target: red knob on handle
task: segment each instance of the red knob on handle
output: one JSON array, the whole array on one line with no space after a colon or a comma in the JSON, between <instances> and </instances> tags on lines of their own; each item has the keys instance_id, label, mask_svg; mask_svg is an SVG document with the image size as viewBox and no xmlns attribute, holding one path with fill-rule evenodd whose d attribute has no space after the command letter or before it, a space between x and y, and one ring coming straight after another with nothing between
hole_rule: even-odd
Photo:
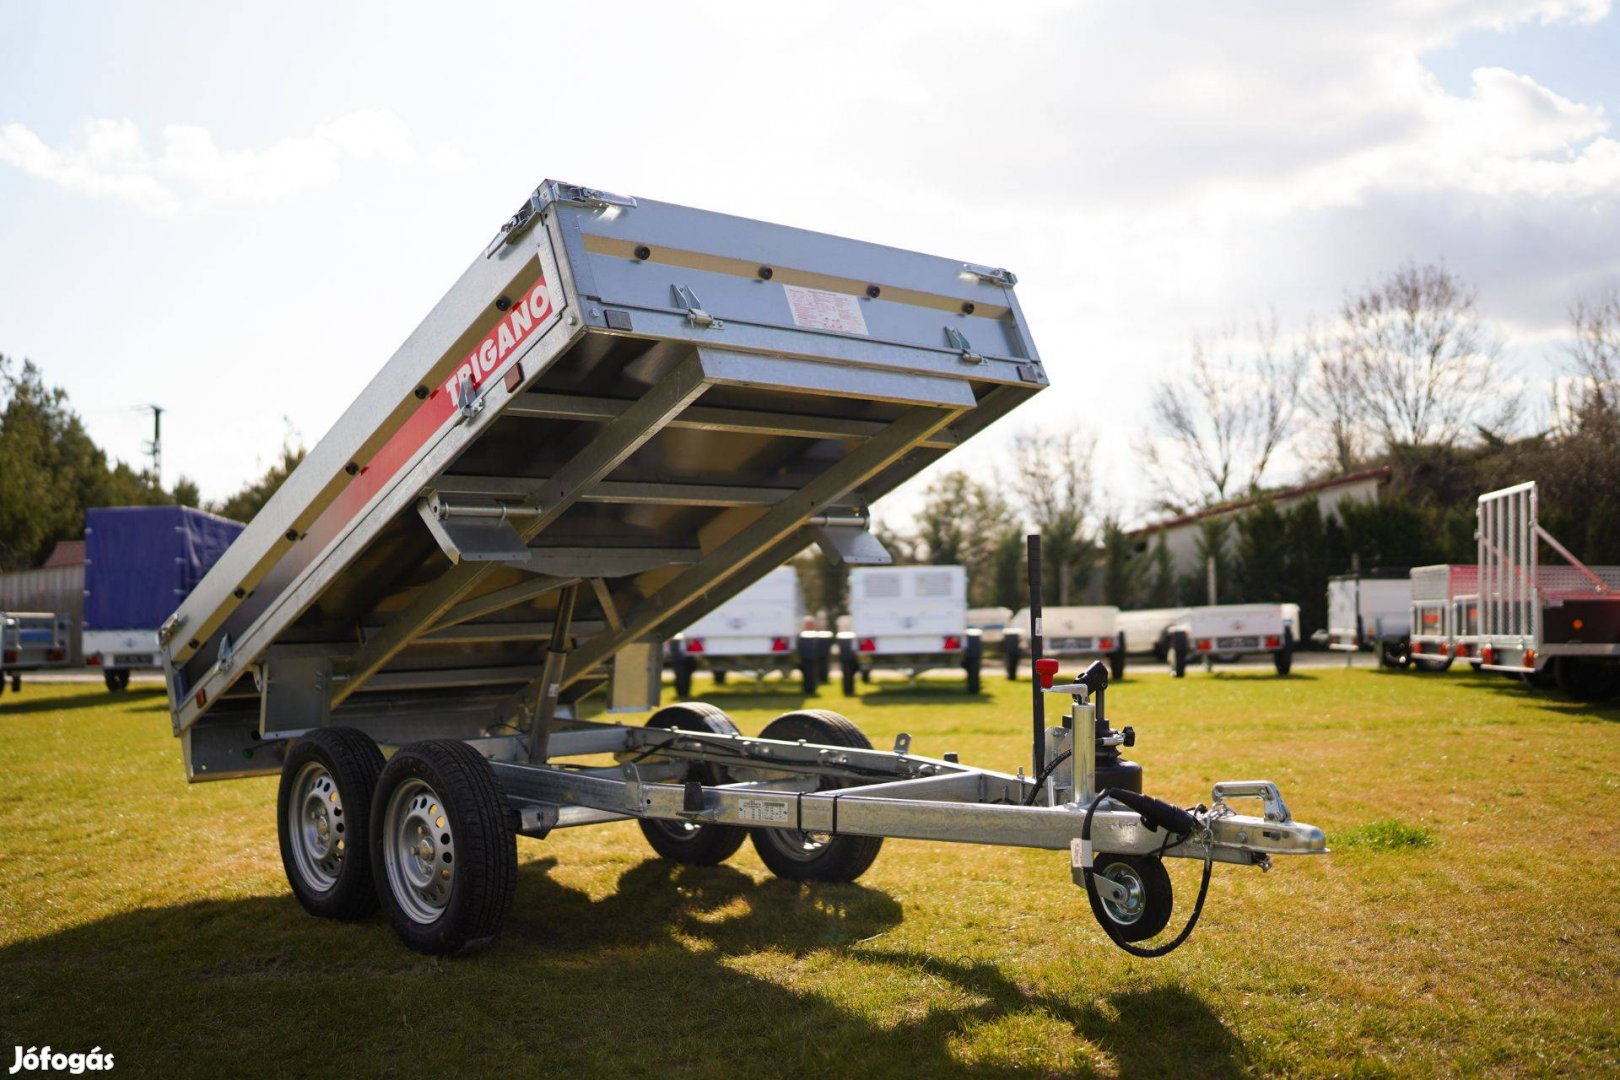
<instances>
[{"instance_id":1,"label":"red knob on handle","mask_svg":"<svg viewBox=\"0 0 1620 1080\"><path fill-rule=\"evenodd\" d=\"M1041 683L1043 689L1050 689L1059 668L1059 661L1054 658L1043 658L1036 661L1034 666Z\"/></svg>"}]
</instances>

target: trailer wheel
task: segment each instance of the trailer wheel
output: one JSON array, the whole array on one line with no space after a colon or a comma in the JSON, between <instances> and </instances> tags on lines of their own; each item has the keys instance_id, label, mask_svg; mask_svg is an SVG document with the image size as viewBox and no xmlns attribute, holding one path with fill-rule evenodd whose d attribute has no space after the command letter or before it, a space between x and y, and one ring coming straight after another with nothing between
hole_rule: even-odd
<instances>
[{"instance_id":1,"label":"trailer wheel","mask_svg":"<svg viewBox=\"0 0 1620 1080\"><path fill-rule=\"evenodd\" d=\"M822 679L819 675L820 661L815 643L801 638L797 645L802 694L808 696L813 695Z\"/></svg>"},{"instance_id":2,"label":"trailer wheel","mask_svg":"<svg viewBox=\"0 0 1620 1080\"><path fill-rule=\"evenodd\" d=\"M105 688L110 692L114 693L118 692L123 688L120 684L119 679L119 672L109 669L103 671Z\"/></svg>"},{"instance_id":3,"label":"trailer wheel","mask_svg":"<svg viewBox=\"0 0 1620 1080\"><path fill-rule=\"evenodd\" d=\"M856 684L858 666L858 661L851 646L841 642L839 647L842 689L843 697L855 697L857 693Z\"/></svg>"},{"instance_id":4,"label":"trailer wheel","mask_svg":"<svg viewBox=\"0 0 1620 1080\"><path fill-rule=\"evenodd\" d=\"M678 654L673 662L674 686L677 698L688 698L691 693L692 681L696 668L696 661L683 654Z\"/></svg>"},{"instance_id":5,"label":"trailer wheel","mask_svg":"<svg viewBox=\"0 0 1620 1080\"><path fill-rule=\"evenodd\" d=\"M1022 656L1019 636L1009 634L1004 637L1004 659L1006 675L1009 681L1016 681Z\"/></svg>"},{"instance_id":6,"label":"trailer wheel","mask_svg":"<svg viewBox=\"0 0 1620 1080\"><path fill-rule=\"evenodd\" d=\"M20 692L21 688L21 679L20 674L13 674L11 678L11 687L14 692Z\"/></svg>"},{"instance_id":7,"label":"trailer wheel","mask_svg":"<svg viewBox=\"0 0 1620 1080\"><path fill-rule=\"evenodd\" d=\"M369 736L353 728L337 727L316 730L300 738L291 748L283 766L277 800L278 838L284 869L294 895L311 915L354 920L375 911L377 900L368 850L371 803L384 758Z\"/></svg>"},{"instance_id":8,"label":"trailer wheel","mask_svg":"<svg viewBox=\"0 0 1620 1080\"><path fill-rule=\"evenodd\" d=\"M966 692L970 694L980 694L982 687L983 643L981 637L974 635L967 638L963 666L966 676Z\"/></svg>"},{"instance_id":9,"label":"trailer wheel","mask_svg":"<svg viewBox=\"0 0 1620 1080\"><path fill-rule=\"evenodd\" d=\"M637 822L649 844L661 857L680 863L695 865L717 865L735 853L747 836L747 830L741 827L715 824L697 824L661 819L641 819ZM727 714L715 706L700 702L675 705L658 710L646 723L645 727L727 734L741 734ZM687 777L711 785L727 782L723 770L716 766L693 763Z\"/></svg>"},{"instance_id":10,"label":"trailer wheel","mask_svg":"<svg viewBox=\"0 0 1620 1080\"><path fill-rule=\"evenodd\" d=\"M800 881L853 882L870 867L882 847L882 837L822 834L782 829L754 829L751 840L762 861L776 876ZM871 743L849 719L829 710L804 710L784 714L766 726L759 737L859 749L871 749ZM834 777L822 777L820 790L848 786Z\"/></svg>"},{"instance_id":11,"label":"trailer wheel","mask_svg":"<svg viewBox=\"0 0 1620 1080\"><path fill-rule=\"evenodd\" d=\"M1123 638L1114 652L1110 654L1110 675L1111 681L1118 681L1123 679L1125 675L1127 659L1125 644Z\"/></svg>"},{"instance_id":12,"label":"trailer wheel","mask_svg":"<svg viewBox=\"0 0 1620 1080\"><path fill-rule=\"evenodd\" d=\"M870 684L873 678L872 669L869 667L860 667L859 674L860 681L864 684Z\"/></svg>"},{"instance_id":13,"label":"trailer wheel","mask_svg":"<svg viewBox=\"0 0 1620 1080\"><path fill-rule=\"evenodd\" d=\"M1105 918L1122 941L1133 942L1149 939L1161 932L1167 924L1173 908L1173 890L1171 880L1160 859L1155 857L1110 854L1096 856L1094 873L1124 887L1130 893L1127 901L1122 905L1106 897L1101 897L1099 916Z\"/></svg>"},{"instance_id":14,"label":"trailer wheel","mask_svg":"<svg viewBox=\"0 0 1620 1080\"><path fill-rule=\"evenodd\" d=\"M1553 659L1553 673L1560 691L1577 700L1601 700L1620 694L1620 665L1608 664L1577 657L1560 656Z\"/></svg>"},{"instance_id":15,"label":"trailer wheel","mask_svg":"<svg viewBox=\"0 0 1620 1080\"><path fill-rule=\"evenodd\" d=\"M1295 643L1291 627L1285 627L1281 649L1273 654L1274 664L1276 672L1279 676L1286 676L1290 674Z\"/></svg>"},{"instance_id":16,"label":"trailer wheel","mask_svg":"<svg viewBox=\"0 0 1620 1080\"><path fill-rule=\"evenodd\" d=\"M1173 674L1175 678L1184 678L1189 658L1189 644L1185 633L1179 632L1172 636L1170 647L1170 652Z\"/></svg>"},{"instance_id":17,"label":"trailer wheel","mask_svg":"<svg viewBox=\"0 0 1620 1080\"><path fill-rule=\"evenodd\" d=\"M515 814L501 791L487 762L469 744L451 738L412 743L396 753L381 772L372 806L372 867L380 902L395 931L408 946L425 954L452 955L486 942L496 934L514 897L517 876Z\"/></svg>"}]
</instances>

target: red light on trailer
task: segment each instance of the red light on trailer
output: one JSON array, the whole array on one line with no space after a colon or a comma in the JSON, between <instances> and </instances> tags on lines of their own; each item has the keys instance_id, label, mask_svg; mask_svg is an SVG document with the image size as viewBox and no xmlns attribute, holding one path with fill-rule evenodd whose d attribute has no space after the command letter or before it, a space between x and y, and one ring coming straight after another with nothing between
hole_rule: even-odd
<instances>
[{"instance_id":1,"label":"red light on trailer","mask_svg":"<svg viewBox=\"0 0 1620 1080\"><path fill-rule=\"evenodd\" d=\"M1438 646L1438 653L1443 656L1448 654L1450 650L1448 643L1440 643Z\"/></svg>"},{"instance_id":2,"label":"red light on trailer","mask_svg":"<svg viewBox=\"0 0 1620 1080\"><path fill-rule=\"evenodd\" d=\"M1535 649L1526 649L1523 658L1523 665L1532 668L1535 666L1536 654Z\"/></svg>"},{"instance_id":3,"label":"red light on trailer","mask_svg":"<svg viewBox=\"0 0 1620 1080\"><path fill-rule=\"evenodd\" d=\"M1411 643L1411 652L1415 655L1422 654L1424 651L1423 643L1415 641Z\"/></svg>"},{"instance_id":4,"label":"red light on trailer","mask_svg":"<svg viewBox=\"0 0 1620 1080\"><path fill-rule=\"evenodd\" d=\"M87 658L86 663L90 666L100 666L103 662L102 658L100 654L93 654Z\"/></svg>"},{"instance_id":5,"label":"red light on trailer","mask_svg":"<svg viewBox=\"0 0 1620 1080\"><path fill-rule=\"evenodd\" d=\"M785 652L789 651L789 646L788 639L784 637L773 637L771 648L773 652Z\"/></svg>"},{"instance_id":6,"label":"red light on trailer","mask_svg":"<svg viewBox=\"0 0 1620 1080\"><path fill-rule=\"evenodd\" d=\"M1265 647L1268 649L1275 649L1280 647L1280 637L1273 635L1265 637Z\"/></svg>"},{"instance_id":7,"label":"red light on trailer","mask_svg":"<svg viewBox=\"0 0 1620 1080\"><path fill-rule=\"evenodd\" d=\"M1464 657L1471 656L1472 654L1472 646L1465 644L1459 644L1456 649L1456 655Z\"/></svg>"},{"instance_id":8,"label":"red light on trailer","mask_svg":"<svg viewBox=\"0 0 1620 1080\"><path fill-rule=\"evenodd\" d=\"M3 662L8 663L13 663L17 661L18 657L18 652L15 650L5 650L3 654Z\"/></svg>"},{"instance_id":9,"label":"red light on trailer","mask_svg":"<svg viewBox=\"0 0 1620 1080\"><path fill-rule=\"evenodd\" d=\"M945 651L959 651L962 647L962 641L959 636L951 635L944 636L944 644L943 646Z\"/></svg>"},{"instance_id":10,"label":"red light on trailer","mask_svg":"<svg viewBox=\"0 0 1620 1080\"><path fill-rule=\"evenodd\" d=\"M1197 651L1210 651L1211 647L1211 643L1210 639L1198 639L1195 645Z\"/></svg>"},{"instance_id":11,"label":"red light on trailer","mask_svg":"<svg viewBox=\"0 0 1620 1080\"><path fill-rule=\"evenodd\" d=\"M1490 665L1494 663L1494 648L1490 646L1484 646L1481 650L1481 659L1483 664Z\"/></svg>"},{"instance_id":12,"label":"red light on trailer","mask_svg":"<svg viewBox=\"0 0 1620 1080\"><path fill-rule=\"evenodd\" d=\"M700 654L704 652L704 644L703 639L685 639L684 646L686 652Z\"/></svg>"},{"instance_id":13,"label":"red light on trailer","mask_svg":"<svg viewBox=\"0 0 1620 1080\"><path fill-rule=\"evenodd\" d=\"M1099 651L1106 652L1112 652L1114 647L1113 639L1105 637L1099 641Z\"/></svg>"},{"instance_id":14,"label":"red light on trailer","mask_svg":"<svg viewBox=\"0 0 1620 1080\"><path fill-rule=\"evenodd\" d=\"M65 650L58 648L47 649L47 660L53 662L65 659Z\"/></svg>"},{"instance_id":15,"label":"red light on trailer","mask_svg":"<svg viewBox=\"0 0 1620 1080\"><path fill-rule=\"evenodd\" d=\"M876 652L876 646L875 638L859 638L858 649L861 652Z\"/></svg>"}]
</instances>

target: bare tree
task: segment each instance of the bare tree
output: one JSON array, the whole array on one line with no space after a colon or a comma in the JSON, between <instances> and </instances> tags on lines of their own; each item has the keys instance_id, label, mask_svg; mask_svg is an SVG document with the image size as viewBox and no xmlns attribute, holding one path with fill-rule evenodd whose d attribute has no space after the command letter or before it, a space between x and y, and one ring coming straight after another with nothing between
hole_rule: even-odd
<instances>
[{"instance_id":1,"label":"bare tree","mask_svg":"<svg viewBox=\"0 0 1620 1080\"><path fill-rule=\"evenodd\" d=\"M1565 401L1559 402L1560 420L1566 422L1582 416L1620 417L1620 286L1612 286L1598 297L1578 299L1569 312L1573 339L1567 349L1575 379Z\"/></svg>"},{"instance_id":2,"label":"bare tree","mask_svg":"<svg viewBox=\"0 0 1620 1080\"><path fill-rule=\"evenodd\" d=\"M1348 366L1360 417L1382 443L1382 448L1454 445L1475 431L1497 433L1512 424L1519 412L1519 395L1506 392L1494 369L1501 346L1475 308L1476 292L1443 266L1407 264L1343 304L1336 346Z\"/></svg>"},{"instance_id":3,"label":"bare tree","mask_svg":"<svg viewBox=\"0 0 1620 1080\"><path fill-rule=\"evenodd\" d=\"M1304 351L1279 345L1275 316L1256 321L1252 338L1245 339L1232 329L1195 336L1187 366L1158 383L1151 404L1156 436L1146 444L1145 453L1165 507L1176 511L1215 504L1259 488L1277 452L1294 433L1305 361Z\"/></svg>"},{"instance_id":4,"label":"bare tree","mask_svg":"<svg viewBox=\"0 0 1620 1080\"><path fill-rule=\"evenodd\" d=\"M1352 470L1363 460L1366 449L1365 427L1361 413L1359 371L1353 354L1340 334L1325 331L1314 322L1305 333L1302 349L1309 360L1301 401L1306 410L1315 420L1315 455L1340 473Z\"/></svg>"},{"instance_id":5,"label":"bare tree","mask_svg":"<svg viewBox=\"0 0 1620 1080\"><path fill-rule=\"evenodd\" d=\"M1058 604L1067 604L1087 582L1094 554L1088 528L1094 494L1090 474L1095 438L1068 429L1060 432L1025 433L1016 437L1014 445L1015 473L1014 486L1031 524L1042 536L1044 553L1055 574L1046 574L1046 590Z\"/></svg>"}]
</instances>

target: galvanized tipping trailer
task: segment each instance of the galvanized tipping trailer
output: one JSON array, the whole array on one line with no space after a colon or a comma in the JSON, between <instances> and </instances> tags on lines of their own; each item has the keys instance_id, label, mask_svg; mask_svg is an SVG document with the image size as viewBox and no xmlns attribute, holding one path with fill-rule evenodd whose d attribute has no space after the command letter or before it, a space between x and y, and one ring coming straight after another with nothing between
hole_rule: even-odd
<instances>
[{"instance_id":1,"label":"galvanized tipping trailer","mask_svg":"<svg viewBox=\"0 0 1620 1080\"><path fill-rule=\"evenodd\" d=\"M1035 776L1009 775L910 753L907 739L877 751L848 719L816 709L785 714L752 738L708 704L671 705L639 727L583 718L581 699L606 685L609 710L647 711L658 702L660 641L814 542L850 564L888 560L866 528L867 505L1047 385L1006 271L548 181L529 197L161 630L174 725L192 781L281 773L277 812L282 856L293 892L313 914L354 918L381 905L403 940L419 950L449 954L494 935L514 894L517 835L633 818L660 855L689 863L718 863L750 838L774 873L799 880L854 880L889 836L1067 849L1105 929L1125 947L1162 929L1172 904L1163 855L1213 861L1266 866L1271 854L1322 851L1322 833L1294 821L1270 783L1217 784L1214 807L1190 812L1140 796L1140 770L1117 757L1127 738L1102 721L1103 671L1055 690L1074 702L1062 727L1034 726ZM1237 816L1224 799L1259 797L1263 816Z\"/></svg>"}]
</instances>

